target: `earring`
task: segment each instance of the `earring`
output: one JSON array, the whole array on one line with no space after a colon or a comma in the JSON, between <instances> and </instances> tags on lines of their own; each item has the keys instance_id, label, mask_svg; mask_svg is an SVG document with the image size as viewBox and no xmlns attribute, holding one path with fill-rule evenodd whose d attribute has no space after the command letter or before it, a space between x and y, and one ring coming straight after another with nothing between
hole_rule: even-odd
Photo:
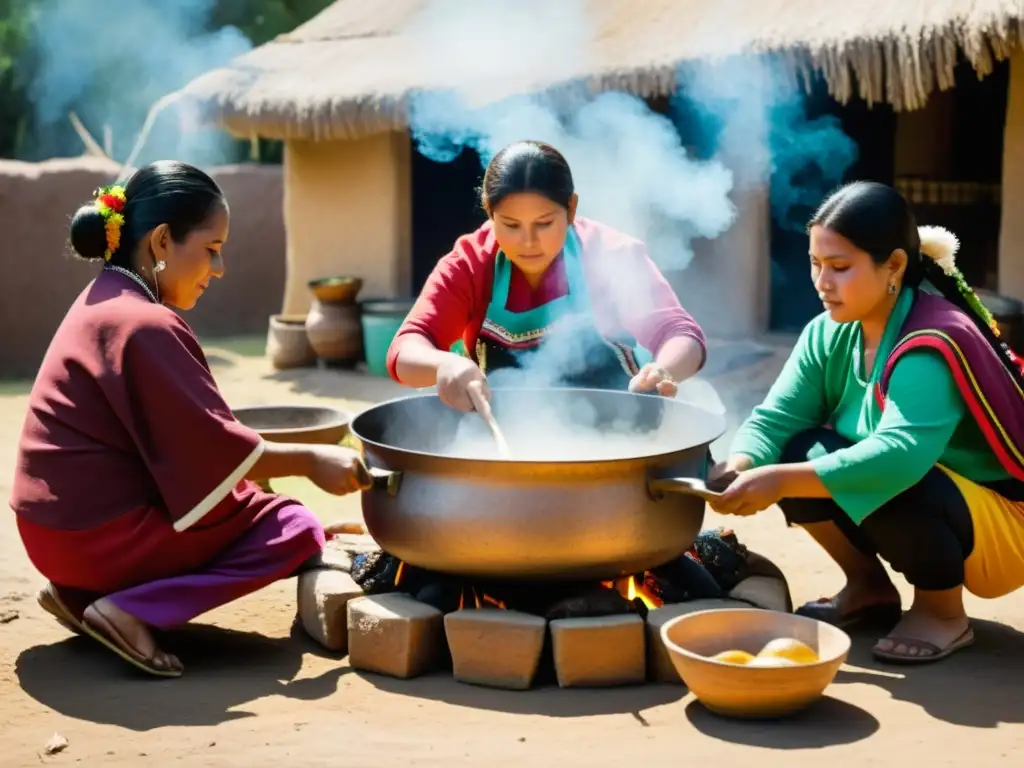
<instances>
[{"instance_id":1,"label":"earring","mask_svg":"<svg viewBox=\"0 0 1024 768\"><path fill-rule=\"evenodd\" d=\"M156 261L153 271L155 273L163 271L166 267L166 263L164 260Z\"/></svg>"},{"instance_id":2,"label":"earring","mask_svg":"<svg viewBox=\"0 0 1024 768\"><path fill-rule=\"evenodd\" d=\"M888 291L887 291L889 295L894 295L896 292L896 286L893 282L888 285Z\"/></svg>"}]
</instances>

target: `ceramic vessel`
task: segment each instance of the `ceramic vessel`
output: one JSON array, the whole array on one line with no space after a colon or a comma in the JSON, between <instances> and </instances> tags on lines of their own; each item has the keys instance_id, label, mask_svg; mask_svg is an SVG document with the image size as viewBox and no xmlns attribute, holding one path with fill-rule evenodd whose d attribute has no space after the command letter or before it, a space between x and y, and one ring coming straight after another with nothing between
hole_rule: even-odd
<instances>
[{"instance_id":1,"label":"ceramic vessel","mask_svg":"<svg viewBox=\"0 0 1024 768\"><path fill-rule=\"evenodd\" d=\"M267 441L293 443L338 444L349 433L351 414L337 409L317 406L293 405L262 405L234 408L233 413L239 422L255 430Z\"/></svg>"},{"instance_id":2,"label":"ceramic vessel","mask_svg":"<svg viewBox=\"0 0 1024 768\"><path fill-rule=\"evenodd\" d=\"M661 628L662 641L680 677L704 707L719 715L748 719L773 719L795 714L819 700L847 658L851 645L850 637L841 629L813 619L768 610L739 608L710 610L687 614L671 620ZM755 667L722 662L709 657L726 650L740 650L755 655L770 641L779 638L793 638L806 644L816 651L820 659L817 663L783 667Z\"/></svg>"},{"instance_id":3,"label":"ceramic vessel","mask_svg":"<svg viewBox=\"0 0 1024 768\"><path fill-rule=\"evenodd\" d=\"M272 315L269 320L266 354L274 368L279 370L316 365L316 355L309 342L306 329L306 315Z\"/></svg>"},{"instance_id":4,"label":"ceramic vessel","mask_svg":"<svg viewBox=\"0 0 1024 768\"><path fill-rule=\"evenodd\" d=\"M310 281L309 286L314 296L313 303L305 323L306 334L310 345L318 358L325 364L352 367L363 357L363 341L360 305L355 301L362 284L362 279L347 277L332 277Z\"/></svg>"}]
</instances>

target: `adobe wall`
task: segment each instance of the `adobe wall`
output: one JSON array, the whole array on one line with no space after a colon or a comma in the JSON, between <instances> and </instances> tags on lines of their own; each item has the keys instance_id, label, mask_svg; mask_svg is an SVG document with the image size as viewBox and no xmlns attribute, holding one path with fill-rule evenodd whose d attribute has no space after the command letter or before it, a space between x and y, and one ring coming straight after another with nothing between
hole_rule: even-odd
<instances>
[{"instance_id":1,"label":"adobe wall","mask_svg":"<svg viewBox=\"0 0 1024 768\"><path fill-rule=\"evenodd\" d=\"M100 186L115 179L120 167L97 158L73 158L34 163L0 161L0 278L3 291L0 300L0 378L31 376L40 362L51 337L71 302L97 271L98 266L71 258L66 242L71 214ZM196 309L184 315L199 335L218 336L266 332L268 316L281 309L285 272L282 171L279 167L239 165L214 168L211 172L226 194L232 213L230 239L225 251L227 275L207 292Z\"/></svg>"}]
</instances>

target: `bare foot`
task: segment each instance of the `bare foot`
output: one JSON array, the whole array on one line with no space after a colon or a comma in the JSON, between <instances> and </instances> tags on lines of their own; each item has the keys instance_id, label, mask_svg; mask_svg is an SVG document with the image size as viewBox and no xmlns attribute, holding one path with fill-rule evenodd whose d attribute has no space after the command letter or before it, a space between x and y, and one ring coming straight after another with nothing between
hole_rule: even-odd
<instances>
[{"instance_id":1,"label":"bare foot","mask_svg":"<svg viewBox=\"0 0 1024 768\"><path fill-rule=\"evenodd\" d=\"M133 616L121 610L114 602L107 598L101 598L85 609L84 618L87 623L101 632L124 651L136 657L141 661L159 671L177 673L183 672L183 666L177 657L159 649L152 634L146 625Z\"/></svg>"},{"instance_id":2,"label":"bare foot","mask_svg":"<svg viewBox=\"0 0 1024 768\"><path fill-rule=\"evenodd\" d=\"M873 649L894 656L914 658L927 658L940 653L965 635L969 628L969 620L966 614L948 617L941 617L932 612L915 605L904 616L887 638L880 639Z\"/></svg>"}]
</instances>

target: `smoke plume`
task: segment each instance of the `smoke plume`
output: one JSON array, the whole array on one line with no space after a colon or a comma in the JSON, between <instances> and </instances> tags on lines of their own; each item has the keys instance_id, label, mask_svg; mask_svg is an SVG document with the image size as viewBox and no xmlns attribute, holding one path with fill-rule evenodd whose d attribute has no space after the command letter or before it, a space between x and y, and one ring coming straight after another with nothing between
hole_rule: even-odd
<instances>
[{"instance_id":1,"label":"smoke plume","mask_svg":"<svg viewBox=\"0 0 1024 768\"><path fill-rule=\"evenodd\" d=\"M114 158L122 162L131 150L151 104L206 71L222 65L251 49L251 44L237 28L227 26L211 34L206 28L215 0L107 0L97 3L80 0L42 0L34 10L32 25L32 48L38 58L38 74L29 93L41 133L49 136L52 150L78 154L80 141L69 146L66 139L69 112L75 110L96 141L104 144L104 126L109 128ZM141 165L156 159L173 158L204 165L224 161L231 140L219 130L203 128L179 107L165 112L158 120L136 162Z\"/></svg>"},{"instance_id":2,"label":"smoke plume","mask_svg":"<svg viewBox=\"0 0 1024 768\"><path fill-rule=\"evenodd\" d=\"M772 212L777 223L788 228L802 227L805 206L820 201L856 158L856 147L832 118L807 119L803 92L788 70L767 57L743 56L683 65L678 72L679 93L671 99L670 116L653 112L642 99L623 93L591 94L579 82L594 69L589 45L595 36L584 0L491 0L486 3L433 0L403 30L426 88L410 98L411 129L418 152L438 162L452 161L465 147L477 151L484 165L504 144L521 139L545 140L561 150L571 165L580 199L579 212L643 240L657 266L676 277L693 261L695 240L717 238L730 229L737 216L732 194L745 187L770 183ZM547 349L534 355L525 370L495 378L510 386L546 386L593 353L571 334L552 340ZM632 274L622 269L605 277L641 305L648 300ZM711 15L692 35L729 35L729 12ZM721 413L722 401L704 385L687 387L703 404ZM705 328L713 334L713 318L704 317Z\"/></svg>"}]
</instances>

